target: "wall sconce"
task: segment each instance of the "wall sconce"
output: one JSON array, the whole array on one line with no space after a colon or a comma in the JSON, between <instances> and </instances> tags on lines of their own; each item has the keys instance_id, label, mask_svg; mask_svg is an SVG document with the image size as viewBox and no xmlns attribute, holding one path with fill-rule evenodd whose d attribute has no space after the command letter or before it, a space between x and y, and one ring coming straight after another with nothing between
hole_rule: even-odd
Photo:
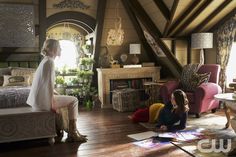
<instances>
[{"instance_id":1,"label":"wall sconce","mask_svg":"<svg viewBox=\"0 0 236 157\"><path fill-rule=\"evenodd\" d=\"M139 59L137 55L137 54L141 54L141 44L130 44L129 47L129 53L134 55L131 60L132 63L134 64L138 64L139 63Z\"/></svg>"},{"instance_id":2,"label":"wall sconce","mask_svg":"<svg viewBox=\"0 0 236 157\"><path fill-rule=\"evenodd\" d=\"M201 49L200 52L200 63L201 65L204 64L204 51L203 49L209 48L213 48L213 33L195 33L191 35L191 48L196 49Z\"/></svg>"}]
</instances>

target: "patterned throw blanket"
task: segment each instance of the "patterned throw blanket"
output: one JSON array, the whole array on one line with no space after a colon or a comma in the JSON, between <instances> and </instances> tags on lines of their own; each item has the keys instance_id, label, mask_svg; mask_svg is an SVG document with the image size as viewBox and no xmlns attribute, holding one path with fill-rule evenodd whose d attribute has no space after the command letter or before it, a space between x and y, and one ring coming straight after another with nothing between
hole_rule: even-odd
<instances>
[{"instance_id":1,"label":"patterned throw blanket","mask_svg":"<svg viewBox=\"0 0 236 157\"><path fill-rule=\"evenodd\" d=\"M15 86L13 87L1 87L0 90L0 109L3 108L9 108L18 107L29 106L26 103L26 101L30 91L30 87L21 87Z\"/></svg>"}]
</instances>

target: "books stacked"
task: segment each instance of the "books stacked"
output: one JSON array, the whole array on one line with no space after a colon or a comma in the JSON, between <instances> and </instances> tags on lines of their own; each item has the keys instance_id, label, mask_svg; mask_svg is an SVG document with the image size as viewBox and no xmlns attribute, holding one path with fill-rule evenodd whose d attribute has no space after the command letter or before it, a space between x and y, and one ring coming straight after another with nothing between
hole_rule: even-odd
<instances>
[{"instance_id":1,"label":"books stacked","mask_svg":"<svg viewBox=\"0 0 236 157\"><path fill-rule=\"evenodd\" d=\"M123 65L123 68L138 68L143 66L140 64L133 64L131 65Z\"/></svg>"}]
</instances>

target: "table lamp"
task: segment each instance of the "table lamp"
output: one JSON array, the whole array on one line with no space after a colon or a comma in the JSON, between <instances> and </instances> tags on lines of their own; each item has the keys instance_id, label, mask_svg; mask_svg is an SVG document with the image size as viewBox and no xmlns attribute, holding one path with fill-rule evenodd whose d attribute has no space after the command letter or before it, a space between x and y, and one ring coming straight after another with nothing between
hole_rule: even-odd
<instances>
[{"instance_id":1,"label":"table lamp","mask_svg":"<svg viewBox=\"0 0 236 157\"><path fill-rule=\"evenodd\" d=\"M134 64L138 64L139 63L139 59L137 55L137 54L141 54L141 44L130 44L129 49L129 53L134 55L131 60L132 63Z\"/></svg>"},{"instance_id":2,"label":"table lamp","mask_svg":"<svg viewBox=\"0 0 236 157\"><path fill-rule=\"evenodd\" d=\"M209 48L213 48L213 33L195 33L191 35L191 48L196 49L201 49L200 52L200 64L204 64L204 51L203 49Z\"/></svg>"}]
</instances>

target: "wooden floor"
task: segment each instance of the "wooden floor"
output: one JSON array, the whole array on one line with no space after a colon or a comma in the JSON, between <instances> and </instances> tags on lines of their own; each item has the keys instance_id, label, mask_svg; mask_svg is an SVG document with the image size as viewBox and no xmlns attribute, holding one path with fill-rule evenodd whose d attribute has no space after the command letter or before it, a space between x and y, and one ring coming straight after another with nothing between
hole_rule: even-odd
<instances>
[{"instance_id":1,"label":"wooden floor","mask_svg":"<svg viewBox=\"0 0 236 157\"><path fill-rule=\"evenodd\" d=\"M151 149L145 149L132 144L133 141L126 135L146 131L146 129L138 124L134 124L126 117L131 113L120 113L110 109L97 109L92 111L80 111L78 125L79 123L79 129L81 133L88 135L88 142L80 144L78 143L65 143L67 142L56 143L53 147L48 144L46 139L10 143L0 144L0 157L67 157L74 157L78 156L83 157L97 157L104 156L111 157L115 156L120 157L133 157L131 156L140 157L148 156L169 157L176 157L180 156L185 157L191 156L181 150L171 144L165 146L158 149L155 148ZM63 140L67 137L65 136Z\"/></svg>"}]
</instances>

